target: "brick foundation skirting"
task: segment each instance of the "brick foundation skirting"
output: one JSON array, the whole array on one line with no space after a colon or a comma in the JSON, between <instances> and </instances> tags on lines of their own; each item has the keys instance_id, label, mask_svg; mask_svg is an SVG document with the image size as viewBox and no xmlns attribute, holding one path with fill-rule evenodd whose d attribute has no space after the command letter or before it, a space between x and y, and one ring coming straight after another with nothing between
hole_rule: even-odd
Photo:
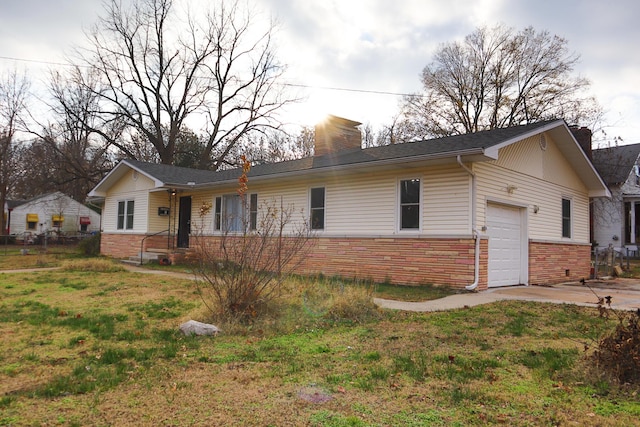
<instances>
[{"instance_id":1,"label":"brick foundation skirting","mask_svg":"<svg viewBox=\"0 0 640 427\"><path fill-rule=\"evenodd\" d=\"M114 234L102 233L100 246L101 254L116 258L127 258L131 256L138 256L141 249L141 244L143 244L143 253L149 249L159 249L168 248L167 235L156 235L147 237L142 234Z\"/></svg>"},{"instance_id":2,"label":"brick foundation skirting","mask_svg":"<svg viewBox=\"0 0 640 427\"><path fill-rule=\"evenodd\" d=\"M587 244L573 244L551 243L530 241L529 246L529 284L554 284L572 281L578 281L583 278L588 279L590 275L591 261L590 254L591 246Z\"/></svg>"},{"instance_id":3,"label":"brick foundation skirting","mask_svg":"<svg viewBox=\"0 0 640 427\"><path fill-rule=\"evenodd\" d=\"M309 252L298 269L299 274L322 274L329 277L336 276L411 285L429 284L446 285L461 288L474 282L474 263L475 243L474 239L367 238L315 238ZM140 245L144 235L102 233L101 254L122 259L140 253ZM480 277L479 289L487 289L487 239L481 239ZM143 249L167 247L167 236L150 236L145 241ZM216 243L221 237L212 236L204 238L210 243ZM192 239L192 248L197 240Z\"/></svg>"},{"instance_id":4,"label":"brick foundation skirting","mask_svg":"<svg viewBox=\"0 0 640 427\"><path fill-rule=\"evenodd\" d=\"M445 239L387 238L318 238L303 267L308 272L322 273L327 276L341 276L368 279L378 282L417 285L424 284L447 285L461 289L474 281L475 240L471 239ZM481 240L480 287L486 288L487 240Z\"/></svg>"},{"instance_id":5,"label":"brick foundation skirting","mask_svg":"<svg viewBox=\"0 0 640 427\"><path fill-rule=\"evenodd\" d=\"M298 274L322 274L329 277L336 276L402 284L418 285L423 284L448 285L460 289L474 281L475 241L471 239L441 238L320 238L314 239L311 249L297 270ZM550 243L530 241L529 246L529 284L550 284L576 280L589 277L590 267L590 245ZM138 255L143 235L102 233L101 253L108 256L123 258ZM478 290L487 289L488 275L488 239L480 239L480 266ZM147 237L143 250L167 247L167 235ZM210 236L205 238L207 242L215 244L221 237ZM192 239L192 248L196 243L196 239Z\"/></svg>"}]
</instances>

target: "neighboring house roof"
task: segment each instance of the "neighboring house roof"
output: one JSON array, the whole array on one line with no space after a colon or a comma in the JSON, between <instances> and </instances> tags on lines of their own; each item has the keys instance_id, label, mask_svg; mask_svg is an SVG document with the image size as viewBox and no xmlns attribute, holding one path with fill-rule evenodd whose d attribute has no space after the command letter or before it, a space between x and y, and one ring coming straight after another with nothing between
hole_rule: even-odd
<instances>
[{"instance_id":1,"label":"neighboring house roof","mask_svg":"<svg viewBox=\"0 0 640 427\"><path fill-rule=\"evenodd\" d=\"M18 201L18 203L15 207L23 205L30 204L36 202L41 199L54 198L59 198L63 197L71 199L70 197L61 192L57 191L55 192L39 195L27 200Z\"/></svg>"},{"instance_id":2,"label":"neighboring house roof","mask_svg":"<svg viewBox=\"0 0 640 427\"><path fill-rule=\"evenodd\" d=\"M632 169L637 162L640 155L640 144L634 144L630 145L616 146L593 150L592 154L594 166L599 173L606 184L612 186L622 184L626 182Z\"/></svg>"},{"instance_id":3,"label":"neighboring house roof","mask_svg":"<svg viewBox=\"0 0 640 427\"><path fill-rule=\"evenodd\" d=\"M256 179L305 174L330 170L350 169L362 167L377 167L419 161L434 162L454 159L459 156L465 161L485 161L497 159L499 149L526 138L548 131L556 141L562 141L558 148L573 166L594 196L609 196L608 190L576 141L563 120L553 120L531 124L422 141L338 152L296 160L252 166L247 176ZM146 163L134 160L122 160L88 195L92 197L104 197L107 190L125 174L130 168L143 174L154 181L156 188L194 188L235 181L240 175L238 169L218 171L198 170L167 165Z\"/></svg>"},{"instance_id":4,"label":"neighboring house roof","mask_svg":"<svg viewBox=\"0 0 640 427\"><path fill-rule=\"evenodd\" d=\"M30 205L38 204L42 201L51 200L57 200L64 199L78 205L85 206L79 202L67 195L61 192L57 191L54 192L36 196L28 200L16 201L12 209L20 208L21 210L30 207Z\"/></svg>"},{"instance_id":5,"label":"neighboring house roof","mask_svg":"<svg viewBox=\"0 0 640 427\"><path fill-rule=\"evenodd\" d=\"M32 197L34 198L23 200L7 200L5 203L5 209L14 209L20 206L32 203L37 201L40 199L48 198L50 196L56 195L67 196L60 192L53 192L45 194Z\"/></svg>"},{"instance_id":6,"label":"neighboring house roof","mask_svg":"<svg viewBox=\"0 0 640 427\"><path fill-rule=\"evenodd\" d=\"M27 202L24 200L6 200L5 203L5 209L11 209L11 210Z\"/></svg>"}]
</instances>

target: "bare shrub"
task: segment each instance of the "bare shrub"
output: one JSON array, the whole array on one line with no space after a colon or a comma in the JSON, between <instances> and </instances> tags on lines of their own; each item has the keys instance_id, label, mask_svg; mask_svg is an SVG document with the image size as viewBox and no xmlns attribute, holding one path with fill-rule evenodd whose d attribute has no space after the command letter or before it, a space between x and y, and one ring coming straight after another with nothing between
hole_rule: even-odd
<instances>
[{"instance_id":1,"label":"bare shrub","mask_svg":"<svg viewBox=\"0 0 640 427\"><path fill-rule=\"evenodd\" d=\"M604 335L591 345L585 343L585 351L591 347L595 349L590 355L587 360L595 362L588 370L597 381L603 380L608 383L612 382L622 385L631 385L636 386L640 385L640 308L634 312L618 311L611 308L612 296L600 296L582 278L581 282L583 286L587 286L596 297L598 301L597 306L600 318L609 320L612 315L617 319L617 325L613 331Z\"/></svg>"},{"instance_id":2,"label":"bare shrub","mask_svg":"<svg viewBox=\"0 0 640 427\"><path fill-rule=\"evenodd\" d=\"M312 231L308 222L293 205L284 205L282 199L263 202L258 210L252 213L246 199L249 165L243 156L244 166L238 189L242 207L239 217L222 217L215 220L220 223L221 234L215 238L210 238L199 232L195 239L197 265L195 269L199 292L205 304L213 314L227 320L232 318L246 321L256 317L261 309L267 303L280 295L285 278L296 270L307 254L312 244ZM200 209L201 223L211 210L211 205L204 204Z\"/></svg>"},{"instance_id":3,"label":"bare shrub","mask_svg":"<svg viewBox=\"0 0 640 427\"><path fill-rule=\"evenodd\" d=\"M600 373L621 384L627 384L640 385L640 310L637 311L618 315L619 321L614 331L601 339L593 355L598 369Z\"/></svg>"},{"instance_id":4,"label":"bare shrub","mask_svg":"<svg viewBox=\"0 0 640 427\"><path fill-rule=\"evenodd\" d=\"M84 255L93 256L100 256L100 251L101 237L100 233L96 233L96 234L84 239L79 242L78 247Z\"/></svg>"}]
</instances>

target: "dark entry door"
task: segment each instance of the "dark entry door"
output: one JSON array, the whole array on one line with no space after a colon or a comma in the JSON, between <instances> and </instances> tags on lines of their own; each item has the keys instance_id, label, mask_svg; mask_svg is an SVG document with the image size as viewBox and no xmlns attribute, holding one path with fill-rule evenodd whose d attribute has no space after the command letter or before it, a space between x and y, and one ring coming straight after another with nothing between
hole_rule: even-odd
<instances>
[{"instance_id":1,"label":"dark entry door","mask_svg":"<svg viewBox=\"0 0 640 427\"><path fill-rule=\"evenodd\" d=\"M180 248L189 248L189 237L191 222L191 196L186 196L184 197L180 197L179 202L179 216L178 223L177 246Z\"/></svg>"}]
</instances>

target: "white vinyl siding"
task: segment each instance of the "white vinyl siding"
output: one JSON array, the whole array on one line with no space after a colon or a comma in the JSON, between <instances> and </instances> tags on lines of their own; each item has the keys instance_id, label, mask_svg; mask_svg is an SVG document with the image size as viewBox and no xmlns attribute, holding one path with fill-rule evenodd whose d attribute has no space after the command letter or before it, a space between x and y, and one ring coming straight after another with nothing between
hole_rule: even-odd
<instances>
[{"instance_id":1,"label":"white vinyl siding","mask_svg":"<svg viewBox=\"0 0 640 427\"><path fill-rule=\"evenodd\" d=\"M352 176L340 182L327 183L326 190L325 230L336 235L389 235L395 233L396 227L397 195L397 177L393 175L380 176L371 175L367 176Z\"/></svg>"},{"instance_id":2,"label":"white vinyl siding","mask_svg":"<svg viewBox=\"0 0 640 427\"><path fill-rule=\"evenodd\" d=\"M159 191L155 192L149 193L148 216L148 233L158 233L167 230L169 227L169 221L171 221L171 228L175 231L178 225L173 223L177 221L177 202L180 195L174 195L172 201L169 200L169 191ZM158 207L170 207L170 216L164 216L158 215Z\"/></svg>"},{"instance_id":3,"label":"white vinyl siding","mask_svg":"<svg viewBox=\"0 0 640 427\"><path fill-rule=\"evenodd\" d=\"M342 174L334 179L325 177L321 180L290 180L267 184L248 182L249 192L259 194L258 221L265 204L293 208L293 219L301 221L310 219L310 188L325 188L324 236L398 236L399 219L398 188L400 180L412 177L420 178L422 188L421 211L421 230L413 230L426 235L466 236L471 234L470 213L470 176L456 164L431 168L403 169L402 176L396 172L387 172L372 174ZM192 223L205 234L213 232L216 198L234 192L234 186L227 186L216 191L194 193ZM205 218L200 218L198 212L203 202L211 203L211 210Z\"/></svg>"},{"instance_id":4,"label":"white vinyl siding","mask_svg":"<svg viewBox=\"0 0 640 427\"><path fill-rule=\"evenodd\" d=\"M71 235L78 232L82 229L81 218L89 218L90 224L87 223L86 232L100 231L100 214L92 210L62 193L57 192L44 195L18 206L11 212L10 223L10 233L16 235L22 235L25 231L34 234L38 234L48 230L57 229L54 225L54 218L61 216L62 218L61 227L60 231ZM29 218L33 221L28 221L29 215L33 215Z\"/></svg>"},{"instance_id":5,"label":"white vinyl siding","mask_svg":"<svg viewBox=\"0 0 640 427\"><path fill-rule=\"evenodd\" d=\"M130 232L143 233L147 232L147 227L148 211L147 194L143 193L135 196L124 197L117 199L108 199L105 203L102 215L103 219L103 230L106 232ZM133 224L133 228L123 230L117 228L118 212L118 206L119 202L128 200L134 201Z\"/></svg>"},{"instance_id":6,"label":"white vinyl siding","mask_svg":"<svg viewBox=\"0 0 640 427\"><path fill-rule=\"evenodd\" d=\"M344 170L334 174L319 173L276 180L248 180L249 194L259 194L257 218L258 223L265 204L293 210L292 219L298 222L310 220L310 188L325 188L324 223L323 236L330 237L356 236L379 237L418 234L427 237L455 237L472 236L472 177L459 165L453 162L445 165L415 167L409 164L383 170L365 169ZM486 205L492 202L526 208L528 239L554 241L562 241L562 197L569 197L572 201L572 242L589 243L589 202L587 190L569 164L562 156L552 139L547 137L547 150L540 149L539 138L535 137L503 148L497 161L466 163L475 172L477 188L476 207L478 230L486 224ZM135 199L134 232L158 232L167 228L169 218L157 216L157 207L168 206L168 194L164 191L148 193L154 183L140 175L135 180L129 175L114 186L107 200L103 217L104 231L116 232L116 218L117 200ZM215 198L235 193L238 185L230 183L214 189L180 193L181 196L192 196L192 224L195 232L207 234L214 233ZM420 228L400 232L399 197L398 187L401 179L420 178L421 190L420 211ZM212 208L201 218L200 210L204 202ZM171 222L176 220L176 207L174 202ZM292 224L284 232L293 230Z\"/></svg>"},{"instance_id":7,"label":"white vinyl siding","mask_svg":"<svg viewBox=\"0 0 640 427\"><path fill-rule=\"evenodd\" d=\"M423 180L423 194L424 198L423 209L423 233L429 235L470 235L472 231L471 199L471 182L470 175L458 165L442 168L427 170Z\"/></svg>"},{"instance_id":8,"label":"white vinyl siding","mask_svg":"<svg viewBox=\"0 0 640 427\"><path fill-rule=\"evenodd\" d=\"M562 222L561 201L562 197L571 197L573 205L573 233L572 242L589 243L589 201L586 189L574 171L558 149L552 139L547 136L546 151L540 148L538 135L500 150L498 161L473 164L477 175L478 201L478 223L481 227L485 222L485 209L488 201L493 201L527 207L529 212L528 226L529 238L534 240L557 241L562 240ZM538 212L534 213L534 206L538 206ZM513 170L523 170L527 173L516 172ZM512 187L512 192L507 191L508 187Z\"/></svg>"},{"instance_id":9,"label":"white vinyl siding","mask_svg":"<svg viewBox=\"0 0 640 427\"><path fill-rule=\"evenodd\" d=\"M487 162L474 164L474 170L476 174L478 194L477 219L479 226L484 225L486 220L485 211L487 202L493 201L506 204L527 207L529 212L528 227L529 239L548 241L560 241L562 237L562 205L561 201L563 197L571 197L573 206L572 226L573 232L572 241L579 243L589 243L589 200L587 190L577 179L572 179L575 175L567 162L563 164L556 159L553 163L564 170L563 174L567 175L567 181L575 186L562 186L542 179L542 171L540 171L540 177L522 174L509 169L505 162ZM552 141L548 140L546 153L552 149ZM534 206L538 206L538 212L534 213ZM508 191L509 186L513 191Z\"/></svg>"},{"instance_id":10,"label":"white vinyl siding","mask_svg":"<svg viewBox=\"0 0 640 427\"><path fill-rule=\"evenodd\" d=\"M112 187L107 195L102 213L103 231L117 233L126 232L145 233L149 231L147 228L149 218L154 217L149 212L149 198L151 193L147 191L153 187L153 181L140 174L134 174L130 171L125 177ZM134 218L133 229L129 230L117 230L118 202L124 200L134 200Z\"/></svg>"}]
</instances>

